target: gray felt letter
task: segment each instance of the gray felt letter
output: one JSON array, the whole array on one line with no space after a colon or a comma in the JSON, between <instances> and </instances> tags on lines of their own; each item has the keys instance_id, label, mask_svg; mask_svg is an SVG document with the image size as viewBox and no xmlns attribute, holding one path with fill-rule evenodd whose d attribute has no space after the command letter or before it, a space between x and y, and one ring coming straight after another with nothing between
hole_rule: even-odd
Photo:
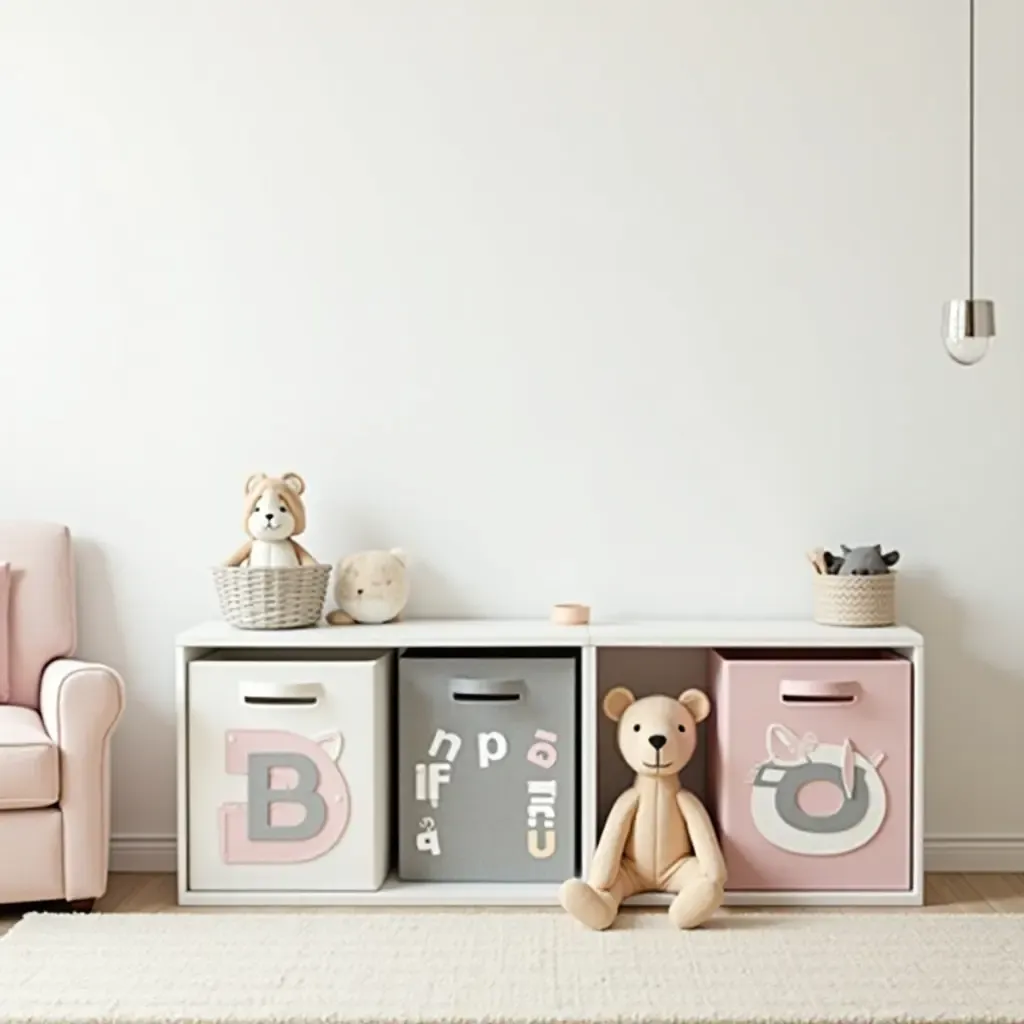
<instances>
[{"instance_id":1,"label":"gray felt letter","mask_svg":"<svg viewBox=\"0 0 1024 1024\"><path fill-rule=\"evenodd\" d=\"M327 818L325 801L316 790L320 780L318 768L312 759L302 754L290 752L254 753L249 755L248 778L248 832L250 841L276 840L281 841L303 841L313 838L322 831ZM305 808L305 818L295 825L273 826L270 822L271 807L275 803L298 803ZM271 788L271 772L273 768L294 770L299 778L296 786L285 790Z\"/></svg>"}]
</instances>

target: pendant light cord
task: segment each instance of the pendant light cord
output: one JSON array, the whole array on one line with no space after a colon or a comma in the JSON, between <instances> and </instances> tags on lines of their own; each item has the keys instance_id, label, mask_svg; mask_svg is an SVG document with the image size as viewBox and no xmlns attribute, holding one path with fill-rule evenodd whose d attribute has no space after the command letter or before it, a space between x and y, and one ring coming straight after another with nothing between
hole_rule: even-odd
<instances>
[{"instance_id":1,"label":"pendant light cord","mask_svg":"<svg viewBox=\"0 0 1024 1024\"><path fill-rule=\"evenodd\" d=\"M975 0L969 0L970 23L969 28L969 164L968 168L969 190L969 299L974 299L974 259L975 237L975 211L974 207L975 185L975 168L974 163L975 137Z\"/></svg>"}]
</instances>

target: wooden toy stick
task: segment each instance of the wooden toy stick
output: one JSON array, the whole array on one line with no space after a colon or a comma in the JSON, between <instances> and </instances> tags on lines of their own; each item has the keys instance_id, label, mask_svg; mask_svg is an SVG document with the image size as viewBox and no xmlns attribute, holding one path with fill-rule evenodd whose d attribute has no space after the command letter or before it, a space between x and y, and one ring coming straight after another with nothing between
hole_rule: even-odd
<instances>
[{"instance_id":1,"label":"wooden toy stick","mask_svg":"<svg viewBox=\"0 0 1024 1024\"><path fill-rule=\"evenodd\" d=\"M824 556L824 550L820 548L816 548L807 553L808 559L818 574L827 574L827 568Z\"/></svg>"}]
</instances>

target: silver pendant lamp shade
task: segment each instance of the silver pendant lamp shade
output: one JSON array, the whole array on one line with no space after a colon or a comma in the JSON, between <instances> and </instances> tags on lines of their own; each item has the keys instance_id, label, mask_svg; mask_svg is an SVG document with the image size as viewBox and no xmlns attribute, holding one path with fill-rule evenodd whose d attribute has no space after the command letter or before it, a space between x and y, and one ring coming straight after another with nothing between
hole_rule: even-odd
<instances>
[{"instance_id":1,"label":"silver pendant lamp shade","mask_svg":"<svg viewBox=\"0 0 1024 1024\"><path fill-rule=\"evenodd\" d=\"M945 303L943 310L942 333L947 352L953 360L961 365L972 365L980 361L987 353L996 332L994 302L989 299L979 299L974 296L975 200L974 150L975 124L975 0L969 0L969 163L968 167L969 189L969 251L968 298L955 299Z\"/></svg>"},{"instance_id":2,"label":"silver pendant lamp shade","mask_svg":"<svg viewBox=\"0 0 1024 1024\"><path fill-rule=\"evenodd\" d=\"M945 303L943 313L943 335L947 350L951 358L962 365L972 365L980 361L987 353L991 342L995 336L995 305L993 300L970 298L951 300Z\"/></svg>"}]
</instances>

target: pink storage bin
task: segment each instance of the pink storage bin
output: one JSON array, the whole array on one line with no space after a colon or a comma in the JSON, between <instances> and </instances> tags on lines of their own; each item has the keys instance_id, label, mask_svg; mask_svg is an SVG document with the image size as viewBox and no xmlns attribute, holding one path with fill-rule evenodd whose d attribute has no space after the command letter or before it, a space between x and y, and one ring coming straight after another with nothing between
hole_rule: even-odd
<instances>
[{"instance_id":1,"label":"pink storage bin","mask_svg":"<svg viewBox=\"0 0 1024 1024\"><path fill-rule=\"evenodd\" d=\"M913 728L912 667L908 661L890 652L821 653L727 650L711 652L710 687L714 710L709 725L709 803L715 815L728 871L727 889L734 891L910 890L911 882Z\"/></svg>"}]
</instances>

